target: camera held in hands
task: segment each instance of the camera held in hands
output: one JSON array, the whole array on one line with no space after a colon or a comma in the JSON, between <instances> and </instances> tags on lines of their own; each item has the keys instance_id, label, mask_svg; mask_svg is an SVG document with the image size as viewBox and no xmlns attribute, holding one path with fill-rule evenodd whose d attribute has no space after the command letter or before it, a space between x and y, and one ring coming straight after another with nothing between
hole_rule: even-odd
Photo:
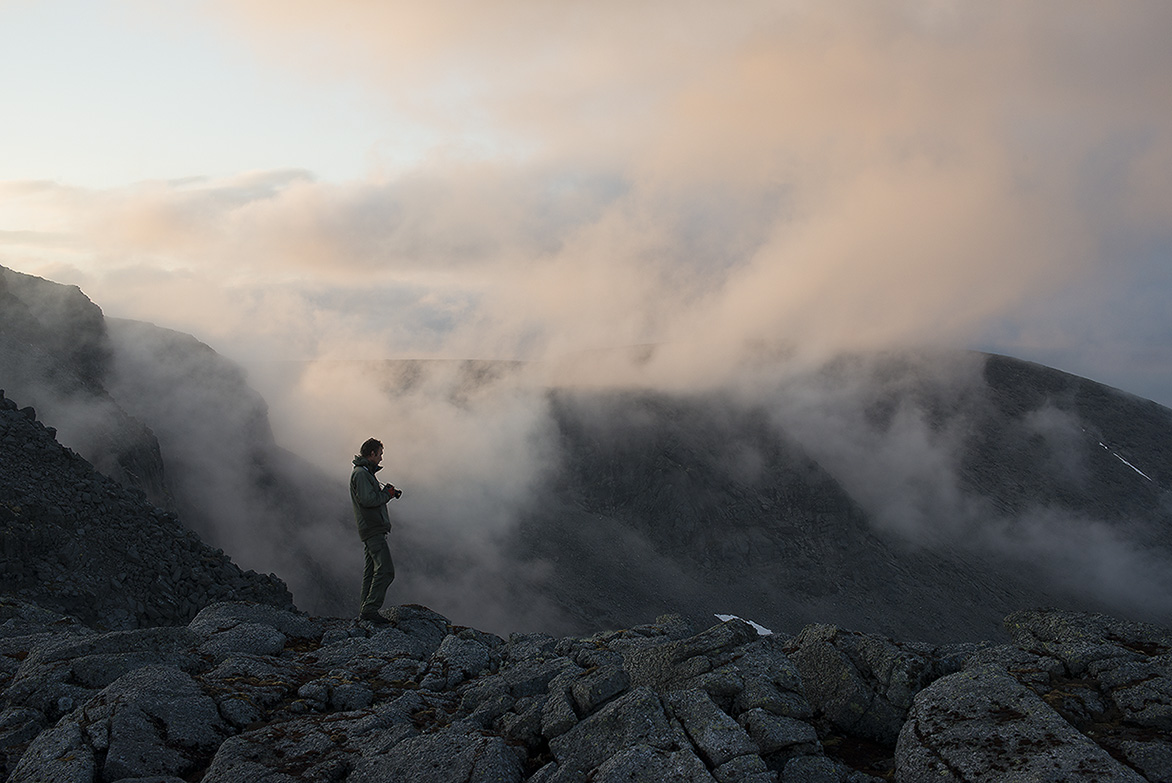
<instances>
[{"instance_id":1,"label":"camera held in hands","mask_svg":"<svg viewBox=\"0 0 1172 783\"><path fill-rule=\"evenodd\" d=\"M401 498L402 494L402 490L398 489L390 484L386 484L383 488L390 496L392 499L396 499Z\"/></svg>"}]
</instances>

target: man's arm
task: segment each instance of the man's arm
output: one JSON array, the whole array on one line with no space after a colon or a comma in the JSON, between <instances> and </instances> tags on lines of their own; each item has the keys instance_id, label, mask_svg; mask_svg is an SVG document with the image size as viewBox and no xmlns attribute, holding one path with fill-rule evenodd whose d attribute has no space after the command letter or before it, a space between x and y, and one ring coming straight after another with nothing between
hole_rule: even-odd
<instances>
[{"instance_id":1,"label":"man's arm","mask_svg":"<svg viewBox=\"0 0 1172 783\"><path fill-rule=\"evenodd\" d=\"M360 472L356 472L352 484L352 492L355 502L361 506L371 508L386 504L390 499L390 495L378 487L378 483L374 476L367 471L363 470Z\"/></svg>"}]
</instances>

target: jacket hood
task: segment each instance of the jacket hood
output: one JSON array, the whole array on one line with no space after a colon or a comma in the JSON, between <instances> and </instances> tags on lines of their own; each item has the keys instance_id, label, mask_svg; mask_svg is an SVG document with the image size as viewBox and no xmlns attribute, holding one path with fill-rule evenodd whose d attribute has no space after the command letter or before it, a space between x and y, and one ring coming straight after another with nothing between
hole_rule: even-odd
<instances>
[{"instance_id":1,"label":"jacket hood","mask_svg":"<svg viewBox=\"0 0 1172 783\"><path fill-rule=\"evenodd\" d=\"M355 456L353 463L355 467L363 467L369 470L373 473L381 470L382 466L373 464L368 458L360 456Z\"/></svg>"}]
</instances>

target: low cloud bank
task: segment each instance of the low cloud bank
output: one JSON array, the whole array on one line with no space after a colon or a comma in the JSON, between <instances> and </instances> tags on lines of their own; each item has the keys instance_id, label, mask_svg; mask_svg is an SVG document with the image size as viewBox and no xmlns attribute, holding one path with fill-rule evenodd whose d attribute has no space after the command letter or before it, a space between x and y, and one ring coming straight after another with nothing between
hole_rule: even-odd
<instances>
[{"instance_id":1,"label":"low cloud bank","mask_svg":"<svg viewBox=\"0 0 1172 783\"><path fill-rule=\"evenodd\" d=\"M1024 395L1002 411L984 375L984 355L941 351L929 354L850 355L813 369L783 361L746 370L743 384L674 393L737 409L762 409L780 437L816 461L861 506L877 534L910 550L972 553L998 562L1028 566L1037 576L1038 592L1078 596L1089 605L1149 619L1172 617L1168 577L1172 545L1159 531L1167 509L1140 499L1132 509L1105 510L1112 498L1094 499L1095 483L1081 500L1068 494L1088 479L1118 481L1110 453L1102 464L1098 437L1062 397L1032 408ZM253 377L269 399L274 426L294 448L343 482L358 442L372 434L387 443L385 478L405 489L406 496L392 505L402 548L436 557L404 567L396 596L416 597L504 629L521 620L551 627L566 620L551 606L516 604L541 595L548 572L541 563L520 564L512 536L520 519L549 512L538 507L568 456L550 411L548 391L565 368L515 363L440 362L322 363L270 366L267 378ZM620 393L650 367L659 367L650 348L610 356L603 364L625 365L629 374L623 385L578 388L577 400ZM695 477L697 493L721 477L751 476L760 460L740 452L735 463ZM591 416L595 438L625 438L623 419L608 423ZM1167 493L1129 469L1138 493ZM348 531L339 531L333 546L339 551L358 548ZM646 492L660 492L655 476L648 475ZM604 552L615 542L597 539L594 551ZM1161 483L1166 465L1148 465ZM644 375L644 390L662 388ZM632 444L635 452L658 445ZM774 524L766 512L759 524Z\"/></svg>"}]
</instances>

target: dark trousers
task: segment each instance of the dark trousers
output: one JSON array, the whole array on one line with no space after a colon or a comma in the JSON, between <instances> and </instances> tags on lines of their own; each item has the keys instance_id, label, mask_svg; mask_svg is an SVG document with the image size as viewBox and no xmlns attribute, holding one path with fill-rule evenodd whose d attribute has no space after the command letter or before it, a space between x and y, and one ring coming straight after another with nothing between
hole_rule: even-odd
<instances>
[{"instance_id":1,"label":"dark trousers","mask_svg":"<svg viewBox=\"0 0 1172 783\"><path fill-rule=\"evenodd\" d=\"M395 574L393 561L385 535L376 535L364 540L364 565L360 611L361 615L376 614L383 605L388 587L393 582Z\"/></svg>"}]
</instances>

